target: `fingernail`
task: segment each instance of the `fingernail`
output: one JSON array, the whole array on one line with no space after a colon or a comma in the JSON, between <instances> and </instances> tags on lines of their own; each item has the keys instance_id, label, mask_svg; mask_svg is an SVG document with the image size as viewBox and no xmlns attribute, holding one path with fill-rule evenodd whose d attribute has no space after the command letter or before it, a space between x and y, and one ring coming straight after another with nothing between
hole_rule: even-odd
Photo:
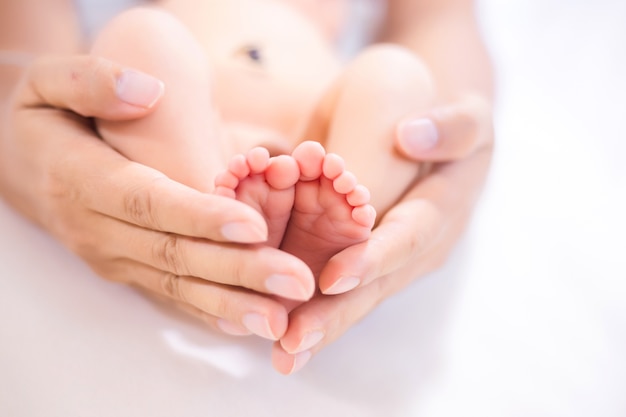
<instances>
[{"instance_id":1,"label":"fingernail","mask_svg":"<svg viewBox=\"0 0 626 417\"><path fill-rule=\"evenodd\" d=\"M301 342L294 352L289 353L294 353L301 352L309 350L320 342L324 338L325 334L321 331L313 331L308 333L303 337Z\"/></svg>"},{"instance_id":2,"label":"fingernail","mask_svg":"<svg viewBox=\"0 0 626 417\"><path fill-rule=\"evenodd\" d=\"M230 335L237 336L243 336L250 335L250 330L247 329L226 319L219 319L217 322L218 327L225 333Z\"/></svg>"},{"instance_id":3,"label":"fingernail","mask_svg":"<svg viewBox=\"0 0 626 417\"><path fill-rule=\"evenodd\" d=\"M260 314L256 313L247 313L243 318L242 322L245 327L253 333L257 335L266 339L273 340L277 340L277 337L273 333L270 326L267 318Z\"/></svg>"},{"instance_id":4,"label":"fingernail","mask_svg":"<svg viewBox=\"0 0 626 417\"><path fill-rule=\"evenodd\" d=\"M117 79L116 89L116 93L119 99L131 105L147 108L151 108L164 93L164 86L163 82L149 75L133 70L124 70Z\"/></svg>"},{"instance_id":5,"label":"fingernail","mask_svg":"<svg viewBox=\"0 0 626 417\"><path fill-rule=\"evenodd\" d=\"M270 293L293 300L305 301L309 299L311 295L298 280L291 276L276 274L270 276L265 282L265 286Z\"/></svg>"},{"instance_id":6,"label":"fingernail","mask_svg":"<svg viewBox=\"0 0 626 417\"><path fill-rule=\"evenodd\" d=\"M406 153L412 156L419 156L423 153L432 149L436 146L439 140L439 133L437 127L433 121L429 119L424 118L406 122L401 125L398 132L401 145Z\"/></svg>"},{"instance_id":7,"label":"fingernail","mask_svg":"<svg viewBox=\"0 0 626 417\"><path fill-rule=\"evenodd\" d=\"M240 243L259 243L265 241L267 237L265 232L254 225L250 223L240 222L233 222L222 225L221 232L222 236L229 241Z\"/></svg>"},{"instance_id":8,"label":"fingernail","mask_svg":"<svg viewBox=\"0 0 626 417\"><path fill-rule=\"evenodd\" d=\"M322 293L329 295L335 295L344 293L349 291L357 287L361 282L359 278L355 277L342 277Z\"/></svg>"},{"instance_id":9,"label":"fingernail","mask_svg":"<svg viewBox=\"0 0 626 417\"><path fill-rule=\"evenodd\" d=\"M299 371L300 370L308 363L311 358L312 354L310 351L304 351L294 355L294 361L291 369L289 373L290 374L292 374Z\"/></svg>"}]
</instances>

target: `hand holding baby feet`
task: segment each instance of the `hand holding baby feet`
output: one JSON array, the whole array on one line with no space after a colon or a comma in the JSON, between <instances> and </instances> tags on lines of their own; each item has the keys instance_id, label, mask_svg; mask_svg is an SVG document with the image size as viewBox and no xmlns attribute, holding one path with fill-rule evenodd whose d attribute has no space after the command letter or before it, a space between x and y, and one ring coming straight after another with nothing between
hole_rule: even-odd
<instances>
[{"instance_id":1,"label":"hand holding baby feet","mask_svg":"<svg viewBox=\"0 0 626 417\"><path fill-rule=\"evenodd\" d=\"M308 265L316 278L330 257L349 246L367 240L375 221L375 211L369 203L370 195L366 188L358 184L354 175L345 170L343 159L333 154L326 154L321 144L314 142L304 142L296 148L291 156L283 155L270 158L269 153L265 148L254 148L245 155L237 155L230 162L226 171L216 177L214 193L244 202L259 211L264 217L268 225L268 245L280 249L297 257ZM302 297L298 297L299 301L281 298L280 302L290 311L301 304Z\"/></svg>"},{"instance_id":2,"label":"hand holding baby feet","mask_svg":"<svg viewBox=\"0 0 626 417\"><path fill-rule=\"evenodd\" d=\"M277 247L302 259L317 275L332 256L351 245L367 240L375 221L375 211L369 203L370 195L366 188L358 184L355 176L346 170L342 158L334 154L327 154L321 144L314 142L304 142L294 149L292 156L282 155L270 158L268 150L260 147L252 149L247 155L237 155L230 162L226 171L216 177L214 193L242 201L258 210L266 219L269 231L268 246Z\"/></svg>"}]
</instances>

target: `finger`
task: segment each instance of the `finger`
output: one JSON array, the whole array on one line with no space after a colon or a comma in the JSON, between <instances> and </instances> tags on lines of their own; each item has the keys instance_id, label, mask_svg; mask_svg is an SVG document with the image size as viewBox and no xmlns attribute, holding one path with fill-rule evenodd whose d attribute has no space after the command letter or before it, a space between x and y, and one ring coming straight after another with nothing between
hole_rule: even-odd
<instances>
[{"instance_id":1,"label":"finger","mask_svg":"<svg viewBox=\"0 0 626 417\"><path fill-rule=\"evenodd\" d=\"M116 263L114 269L106 271L107 275L119 281L136 286L151 293L167 298L187 307L188 311L199 311L200 316L223 331L232 332L233 329L244 329L261 337L271 340L277 340L283 335L287 327L287 310L277 301L259 294L234 287L222 285L187 276L179 276L130 261Z\"/></svg>"},{"instance_id":2,"label":"finger","mask_svg":"<svg viewBox=\"0 0 626 417\"><path fill-rule=\"evenodd\" d=\"M319 280L319 288L323 294L332 295L344 293L360 286L366 285L378 278L392 272L406 263L408 259L426 251L437 239L443 228L443 217L436 207L427 200L416 199L403 202L392 208L385 216L378 227L374 229L370 238L365 242L349 247L331 258L321 273Z\"/></svg>"},{"instance_id":3,"label":"finger","mask_svg":"<svg viewBox=\"0 0 626 417\"><path fill-rule=\"evenodd\" d=\"M70 250L102 269L107 267L107 262L117 272L117 261L124 260L134 262L175 275L184 276L192 276L204 280L236 287L242 287L262 293L277 295L285 298L302 301L309 300L315 291L316 285L313 274L308 266L302 261L294 256L280 250L263 245L241 245L220 243L205 239L194 238L171 233L165 233L136 226L101 214L90 212L83 212L66 219L60 219L55 233L62 237L70 236L64 239ZM111 273L103 269L102 276L111 279Z\"/></svg>"},{"instance_id":4,"label":"finger","mask_svg":"<svg viewBox=\"0 0 626 417\"><path fill-rule=\"evenodd\" d=\"M464 98L453 104L435 109L424 114L412 115L405 118L398 123L396 132L395 141L397 150L408 158L421 161L449 161L461 159L471 154L482 147L491 146L493 141L492 126L491 106L487 100L479 96L471 95Z\"/></svg>"},{"instance_id":5,"label":"finger","mask_svg":"<svg viewBox=\"0 0 626 417\"><path fill-rule=\"evenodd\" d=\"M290 374L302 369L313 356L341 336L355 324L372 311L385 299L403 289L417 277L433 270L444 264L451 248L455 244L457 235L464 229L467 219L460 217L450 223L449 239L443 239L428 252L417 257L415 262L410 263L388 275L380 278L371 284L341 295L331 297L319 295L309 302L301 305L290 313L288 330L280 341L275 343L272 350L272 361L275 368L281 373Z\"/></svg>"},{"instance_id":6,"label":"finger","mask_svg":"<svg viewBox=\"0 0 626 417\"><path fill-rule=\"evenodd\" d=\"M174 303L174 306L188 315L196 318L206 324L215 331L218 331L233 336L247 336L253 334L253 333L244 327L232 321L214 316L204 312L190 305L181 303Z\"/></svg>"},{"instance_id":7,"label":"finger","mask_svg":"<svg viewBox=\"0 0 626 417\"><path fill-rule=\"evenodd\" d=\"M88 189L82 186L79 197L83 204L91 209L148 229L213 240L243 243L253 243L264 242L267 238L267 226L264 219L256 210L236 200L220 196L203 193L174 181L157 171L138 164L124 160L109 167L109 177L95 177L91 182ZM78 161L76 171L83 172Z\"/></svg>"},{"instance_id":8,"label":"finger","mask_svg":"<svg viewBox=\"0 0 626 417\"><path fill-rule=\"evenodd\" d=\"M351 292L332 297L318 296L297 308L290 313L290 321L287 331L281 340L273 345L272 354L272 361L276 370L284 374L291 374L303 368L313 355L318 352L341 336L348 329L363 318L385 298L389 296L392 286L383 285L384 280L380 279L377 285L372 285L360 288ZM389 284L393 283L395 287L399 286L401 280L397 279L389 280Z\"/></svg>"},{"instance_id":9,"label":"finger","mask_svg":"<svg viewBox=\"0 0 626 417\"><path fill-rule=\"evenodd\" d=\"M333 257L321 273L319 283L321 291L326 294L339 294L361 285L365 285L397 269L413 257L425 255L444 238L449 238L450 224L461 218L466 219L471 213L479 196L490 166L491 148L485 148L482 152L478 152L467 158L453 163L439 165L407 194L402 201L387 213L368 241L348 248Z\"/></svg>"},{"instance_id":10,"label":"finger","mask_svg":"<svg viewBox=\"0 0 626 417\"><path fill-rule=\"evenodd\" d=\"M25 137L40 137L44 126L54 127L59 143L49 144L50 154L55 155L46 174L47 182L45 188L65 201L64 196L71 196L73 202L94 211L144 228L219 241L246 243L257 243L267 240L267 226L264 219L256 210L236 200L200 192L170 179L154 169L129 161L95 137L89 127L70 123L56 112L40 113L36 123L22 123L23 128L29 130L20 134ZM28 112L21 112L26 121L29 116Z\"/></svg>"},{"instance_id":11,"label":"finger","mask_svg":"<svg viewBox=\"0 0 626 417\"><path fill-rule=\"evenodd\" d=\"M46 56L39 59L29 67L26 78L25 88L21 97L23 105L27 107L51 106L71 110L85 117L96 117L108 120L125 120L144 116L153 108L164 93L164 84L159 80L147 74L131 69L123 67L103 58L86 56Z\"/></svg>"},{"instance_id":12,"label":"finger","mask_svg":"<svg viewBox=\"0 0 626 417\"><path fill-rule=\"evenodd\" d=\"M116 251L109 256L113 258L127 257L156 269L176 275L185 275L231 286L244 287L258 292L276 295L293 300L306 301L312 297L316 284L312 273L307 265L298 258L274 248L261 245L228 245L211 241L152 231L123 224L123 238L119 238L121 227L107 227L96 235L108 242L116 242L111 248Z\"/></svg>"}]
</instances>

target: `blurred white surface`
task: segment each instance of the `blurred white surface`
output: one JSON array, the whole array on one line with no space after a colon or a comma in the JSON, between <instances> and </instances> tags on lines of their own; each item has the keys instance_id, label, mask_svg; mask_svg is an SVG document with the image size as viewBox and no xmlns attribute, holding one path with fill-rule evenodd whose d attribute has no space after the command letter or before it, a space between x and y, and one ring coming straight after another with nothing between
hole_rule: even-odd
<instances>
[{"instance_id":1,"label":"blurred white surface","mask_svg":"<svg viewBox=\"0 0 626 417\"><path fill-rule=\"evenodd\" d=\"M500 95L497 118L498 147L493 172L469 235L445 270L424 279L386 303L335 344L313 359L306 369L291 378L277 375L269 365L269 344L255 339L238 339L216 336L177 313L152 303L127 288L102 281L52 240L0 204L0 415L5 416L300 416L591 416L616 417L626 415L626 271L626 165L621 161L626 152L626 3L619 1L485 0L481 8L485 30L499 73Z\"/></svg>"}]
</instances>

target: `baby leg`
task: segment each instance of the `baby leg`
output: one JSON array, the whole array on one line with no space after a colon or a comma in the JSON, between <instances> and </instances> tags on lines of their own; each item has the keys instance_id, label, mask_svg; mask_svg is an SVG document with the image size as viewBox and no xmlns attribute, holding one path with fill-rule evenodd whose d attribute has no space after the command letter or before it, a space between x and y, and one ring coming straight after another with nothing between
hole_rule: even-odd
<instances>
[{"instance_id":1,"label":"baby leg","mask_svg":"<svg viewBox=\"0 0 626 417\"><path fill-rule=\"evenodd\" d=\"M97 127L104 140L131 160L153 167L175 180L205 192L212 191L214 175L224 168L228 152L219 132L216 113L212 105L208 64L204 51L189 31L174 17L166 12L148 8L137 8L121 14L110 23L101 33L93 46L92 53L155 76L165 83L165 93L154 112L143 119L119 122L97 121ZM121 75L132 77L132 72Z\"/></svg>"},{"instance_id":2,"label":"baby leg","mask_svg":"<svg viewBox=\"0 0 626 417\"><path fill-rule=\"evenodd\" d=\"M380 215L384 214L403 194L411 184L419 178L420 166L401 157L394 149L393 140L397 123L408 114L425 110L432 104L434 96L434 86L427 69L414 54L402 48L388 45L370 47L352 62L330 92L326 100L330 108L326 110L330 117L325 145L327 150L341 155L346 162L346 166L372 194L371 203Z\"/></svg>"}]
</instances>

